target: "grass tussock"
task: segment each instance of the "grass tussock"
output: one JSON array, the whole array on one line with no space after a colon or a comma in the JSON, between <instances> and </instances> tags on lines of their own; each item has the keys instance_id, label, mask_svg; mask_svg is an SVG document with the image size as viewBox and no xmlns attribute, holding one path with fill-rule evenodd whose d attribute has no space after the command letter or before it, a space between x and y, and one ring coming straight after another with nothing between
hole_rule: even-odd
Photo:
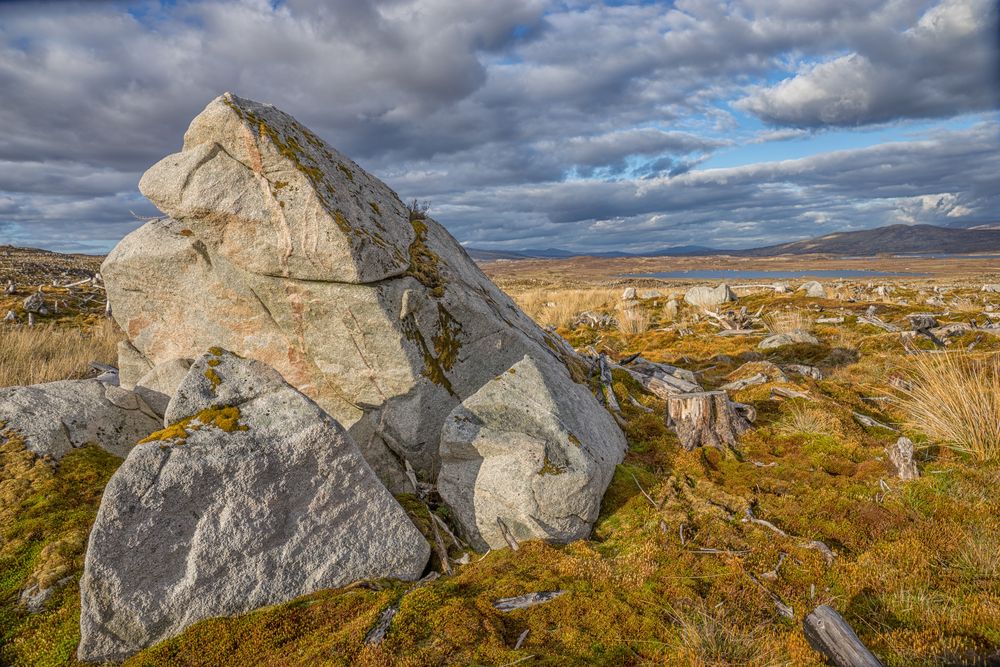
<instances>
[{"instance_id":1,"label":"grass tussock","mask_svg":"<svg viewBox=\"0 0 1000 667\"><path fill-rule=\"evenodd\" d=\"M910 425L938 442L968 454L981 461L1000 459L1000 355L976 356L964 353L951 353L935 355L916 355L906 372L909 386L901 390L903 409Z\"/></svg>"},{"instance_id":2,"label":"grass tussock","mask_svg":"<svg viewBox=\"0 0 1000 667\"><path fill-rule=\"evenodd\" d=\"M61 380L85 377L89 371L89 362L94 361L111 364L115 364L117 343L124 337L112 321L101 319L100 323L84 328L65 328L50 326L27 327L23 326L4 328L0 337L0 386L28 385Z\"/></svg>"},{"instance_id":3,"label":"grass tussock","mask_svg":"<svg viewBox=\"0 0 1000 667\"><path fill-rule=\"evenodd\" d=\"M564 327L572 326L578 315L585 311L606 311L613 308L620 294L616 290L606 289L569 289L555 290L533 289L511 295L520 308L541 326Z\"/></svg>"},{"instance_id":4,"label":"grass tussock","mask_svg":"<svg viewBox=\"0 0 1000 667\"><path fill-rule=\"evenodd\" d=\"M764 324L772 334L790 333L794 331L811 331L815 324L813 315L800 310L790 310L786 311L774 311L763 316Z\"/></svg>"},{"instance_id":5,"label":"grass tussock","mask_svg":"<svg viewBox=\"0 0 1000 667\"><path fill-rule=\"evenodd\" d=\"M642 334L650 328L651 321L651 317L648 311L640 305L627 305L618 309L616 313L616 320L620 331L624 334L631 336Z\"/></svg>"}]
</instances>

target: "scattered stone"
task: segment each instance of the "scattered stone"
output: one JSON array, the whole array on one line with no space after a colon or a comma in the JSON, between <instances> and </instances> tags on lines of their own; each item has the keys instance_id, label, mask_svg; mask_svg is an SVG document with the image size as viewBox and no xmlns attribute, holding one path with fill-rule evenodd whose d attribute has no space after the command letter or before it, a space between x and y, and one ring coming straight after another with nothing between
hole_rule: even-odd
<instances>
[{"instance_id":1,"label":"scattered stone","mask_svg":"<svg viewBox=\"0 0 1000 667\"><path fill-rule=\"evenodd\" d=\"M819 340L811 334L802 330L795 330L790 332L774 334L764 339L758 344L758 348L763 349L771 349L787 345L800 343L815 344L819 344Z\"/></svg>"},{"instance_id":2,"label":"scattered stone","mask_svg":"<svg viewBox=\"0 0 1000 667\"><path fill-rule=\"evenodd\" d=\"M919 478L919 471L916 464L913 459L914 451L914 445L912 441L905 437L900 437L894 444L886 448L887 455L897 477L902 480L907 481Z\"/></svg>"},{"instance_id":3,"label":"scattered stone","mask_svg":"<svg viewBox=\"0 0 1000 667\"><path fill-rule=\"evenodd\" d=\"M115 386L108 386L96 379L60 381L28 386L0 388L0 421L6 422L5 429L16 431L24 437L26 447L37 455L59 460L72 449L93 442L118 457L125 457L137 441L161 427L160 422L148 407L133 394Z\"/></svg>"},{"instance_id":4,"label":"scattered stone","mask_svg":"<svg viewBox=\"0 0 1000 667\"><path fill-rule=\"evenodd\" d=\"M644 290L638 293L639 299L646 299L659 298L663 296L663 294L660 290L654 289L649 290Z\"/></svg>"},{"instance_id":5,"label":"scattered stone","mask_svg":"<svg viewBox=\"0 0 1000 667\"><path fill-rule=\"evenodd\" d=\"M264 364L218 350L196 360L173 398L167 413L185 417L136 446L108 484L91 534L81 584L81 639L77 657L83 661L118 661L205 618L237 614L313 592L369 578L420 579L431 549L405 512L374 475L350 437L338 423Z\"/></svg>"},{"instance_id":6,"label":"scattered stone","mask_svg":"<svg viewBox=\"0 0 1000 667\"><path fill-rule=\"evenodd\" d=\"M826 298L827 294L826 290L822 284L817 281L808 281L799 287L798 291L805 291L807 297L818 298Z\"/></svg>"},{"instance_id":7,"label":"scattered stone","mask_svg":"<svg viewBox=\"0 0 1000 667\"><path fill-rule=\"evenodd\" d=\"M780 282L772 283L772 287L775 294L783 294L787 293L790 289L790 285L786 283Z\"/></svg>"},{"instance_id":8,"label":"scattered stone","mask_svg":"<svg viewBox=\"0 0 1000 667\"><path fill-rule=\"evenodd\" d=\"M622 296L622 300L632 300L636 299L636 289L633 287L627 287L623 292Z\"/></svg>"},{"instance_id":9,"label":"scattered stone","mask_svg":"<svg viewBox=\"0 0 1000 667\"><path fill-rule=\"evenodd\" d=\"M49 312L44 299L44 295L40 292L36 292L25 298L22 305L25 311L29 313L41 315L47 315Z\"/></svg>"},{"instance_id":10,"label":"scattered stone","mask_svg":"<svg viewBox=\"0 0 1000 667\"><path fill-rule=\"evenodd\" d=\"M983 292L996 293L1000 293L1000 284L983 284L981 291Z\"/></svg>"},{"instance_id":11,"label":"scattered stone","mask_svg":"<svg viewBox=\"0 0 1000 667\"><path fill-rule=\"evenodd\" d=\"M684 296L684 300L688 303L697 307L713 307L718 306L724 303L737 301L737 296L727 284L724 283L714 288L703 286L696 286L689 289Z\"/></svg>"},{"instance_id":12,"label":"scattered stone","mask_svg":"<svg viewBox=\"0 0 1000 667\"><path fill-rule=\"evenodd\" d=\"M907 316L908 318L911 329L916 331L934 328L938 326L938 322L932 314L928 313L912 313Z\"/></svg>"},{"instance_id":13,"label":"scattered stone","mask_svg":"<svg viewBox=\"0 0 1000 667\"><path fill-rule=\"evenodd\" d=\"M823 380L823 373L819 368L812 366L796 364L788 364L783 367L786 371L819 380Z\"/></svg>"},{"instance_id":14,"label":"scattered stone","mask_svg":"<svg viewBox=\"0 0 1000 667\"><path fill-rule=\"evenodd\" d=\"M673 321L677 319L680 307L678 301L675 299L671 299L664 305L664 315L668 320Z\"/></svg>"},{"instance_id":15,"label":"scattered stone","mask_svg":"<svg viewBox=\"0 0 1000 667\"><path fill-rule=\"evenodd\" d=\"M499 519L518 541L538 539L566 542L587 537L598 515L603 495L626 448L625 438L606 410L587 407L590 391L572 381L568 373L550 361L525 357L456 407L446 420L441 439L441 468L438 480L438 492L454 513L471 545L480 550L507 546Z\"/></svg>"},{"instance_id":16,"label":"scattered stone","mask_svg":"<svg viewBox=\"0 0 1000 667\"><path fill-rule=\"evenodd\" d=\"M18 319L16 314L13 310L8 310L4 318L4 322L16 322Z\"/></svg>"}]
</instances>

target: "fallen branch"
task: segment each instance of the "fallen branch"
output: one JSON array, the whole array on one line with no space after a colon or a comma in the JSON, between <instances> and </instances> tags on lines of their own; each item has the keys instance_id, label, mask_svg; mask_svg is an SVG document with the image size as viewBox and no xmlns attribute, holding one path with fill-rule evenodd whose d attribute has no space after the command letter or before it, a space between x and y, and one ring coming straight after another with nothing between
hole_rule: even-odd
<instances>
[{"instance_id":1,"label":"fallen branch","mask_svg":"<svg viewBox=\"0 0 1000 667\"><path fill-rule=\"evenodd\" d=\"M496 600L493 604L494 608L502 612L510 612L515 610L527 608L550 601L566 593L566 590L535 592L513 597Z\"/></svg>"},{"instance_id":2,"label":"fallen branch","mask_svg":"<svg viewBox=\"0 0 1000 667\"><path fill-rule=\"evenodd\" d=\"M817 651L825 656L829 662L837 667L882 667L882 663L865 647L856 634L839 613L827 605L821 605L806 617L803 623L803 630L808 643Z\"/></svg>"}]
</instances>

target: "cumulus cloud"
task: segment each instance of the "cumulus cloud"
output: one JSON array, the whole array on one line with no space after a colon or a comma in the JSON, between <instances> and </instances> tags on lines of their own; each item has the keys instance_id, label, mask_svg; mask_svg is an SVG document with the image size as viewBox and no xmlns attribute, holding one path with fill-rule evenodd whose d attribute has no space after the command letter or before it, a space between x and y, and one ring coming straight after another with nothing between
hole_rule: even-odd
<instances>
[{"instance_id":1,"label":"cumulus cloud","mask_svg":"<svg viewBox=\"0 0 1000 667\"><path fill-rule=\"evenodd\" d=\"M771 242L816 225L877 224L893 220L887 211L916 210L914 204L887 206L891 197L919 197L947 192L957 199L944 221L963 224L980 218L992 183L979 167L980 146L960 141L966 158L954 157L948 183L933 183L948 147L936 140L916 138L909 145L928 163L857 166L820 154L808 168L786 173L763 157L737 172L702 169L715 152L798 137L808 141L818 127L948 115L996 107L985 79L996 56L987 37L995 16L983 0L877 0L686 0L605 4L546 0L287 0L158 1L103 3L0 3L0 124L0 241L67 249L107 249L152 209L134 190L143 169L178 148L187 123L207 102L225 90L280 106L409 198L431 199L434 213L463 241L520 247L539 244L598 248L706 240L732 245ZM838 190L839 178L825 162L866 175ZM762 131L744 112L782 127ZM812 173L826 175L823 185L808 183Z\"/></svg>"},{"instance_id":2,"label":"cumulus cloud","mask_svg":"<svg viewBox=\"0 0 1000 667\"><path fill-rule=\"evenodd\" d=\"M858 125L889 122L901 118L949 117L960 113L994 108L998 101L996 5L992 0L948 0L927 11L914 26L900 33L887 32L884 40L865 43L860 51L806 66L795 76L772 86L759 87L736 104L771 124L801 127Z\"/></svg>"}]
</instances>

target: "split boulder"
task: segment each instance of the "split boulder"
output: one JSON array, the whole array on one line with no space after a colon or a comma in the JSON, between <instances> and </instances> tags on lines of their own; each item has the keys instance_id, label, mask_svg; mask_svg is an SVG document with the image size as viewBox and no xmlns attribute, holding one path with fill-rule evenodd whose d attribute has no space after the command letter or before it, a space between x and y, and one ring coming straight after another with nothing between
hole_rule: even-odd
<instances>
[{"instance_id":1,"label":"split boulder","mask_svg":"<svg viewBox=\"0 0 1000 667\"><path fill-rule=\"evenodd\" d=\"M216 349L195 361L167 409L176 422L135 447L107 485L88 546L81 586L81 640L77 656L84 661L118 661L205 618L236 614L366 578L419 579L429 556L429 546L400 505L380 483L349 436L338 423L266 365Z\"/></svg>"},{"instance_id":2,"label":"split boulder","mask_svg":"<svg viewBox=\"0 0 1000 667\"><path fill-rule=\"evenodd\" d=\"M441 469L438 481L438 492L453 511L470 542L478 549L506 547L503 533L506 528L517 540L539 539L566 542L587 537L599 512L603 495L627 447L621 431L604 408L589 408L590 391L573 381L565 369L546 360L526 356L456 407L446 419L441 439Z\"/></svg>"},{"instance_id":3,"label":"split boulder","mask_svg":"<svg viewBox=\"0 0 1000 667\"><path fill-rule=\"evenodd\" d=\"M524 356L559 358L558 346L488 279L444 227L417 210L411 211L389 188L281 110L226 93L209 104L188 127L181 152L164 158L143 175L139 188L168 218L151 221L124 238L101 265L114 317L130 339L119 362L123 384L134 383L157 364L196 356L215 344L266 363L348 429L382 479L400 491L408 491L399 461L406 459L427 482L437 474L440 429L451 409ZM586 409L600 409L591 396Z\"/></svg>"}]
</instances>

